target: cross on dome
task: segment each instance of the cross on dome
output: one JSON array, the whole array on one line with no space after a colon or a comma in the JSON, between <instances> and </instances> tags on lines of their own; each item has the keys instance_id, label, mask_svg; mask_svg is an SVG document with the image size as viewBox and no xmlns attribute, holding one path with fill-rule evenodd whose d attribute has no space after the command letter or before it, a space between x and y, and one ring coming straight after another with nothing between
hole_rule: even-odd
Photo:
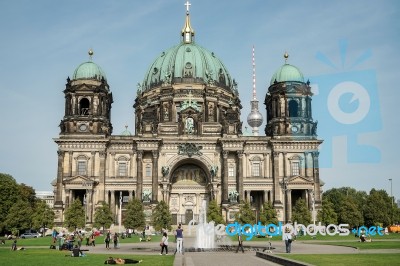
<instances>
[{"instance_id":1,"label":"cross on dome","mask_svg":"<svg viewBox=\"0 0 400 266\"><path fill-rule=\"evenodd\" d=\"M184 5L186 6L186 10L188 14L189 12L189 7L192 5L188 2L190 1L186 1L186 3Z\"/></svg>"}]
</instances>

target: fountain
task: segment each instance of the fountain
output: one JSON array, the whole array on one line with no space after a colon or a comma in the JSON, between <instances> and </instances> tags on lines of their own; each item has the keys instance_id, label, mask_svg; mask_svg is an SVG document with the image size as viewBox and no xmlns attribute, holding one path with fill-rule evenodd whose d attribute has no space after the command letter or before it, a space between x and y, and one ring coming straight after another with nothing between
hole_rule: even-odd
<instances>
[{"instance_id":1,"label":"fountain","mask_svg":"<svg viewBox=\"0 0 400 266\"><path fill-rule=\"evenodd\" d=\"M207 224L206 213L206 200L203 200L200 210L199 217L199 221L196 227L196 238L194 246L194 248L201 249L213 249L215 246L215 229L214 222L212 221L208 223ZM189 223L189 235L191 235L191 226L195 225L195 220L191 220Z\"/></svg>"},{"instance_id":2,"label":"fountain","mask_svg":"<svg viewBox=\"0 0 400 266\"><path fill-rule=\"evenodd\" d=\"M199 215L199 222L196 229L196 248L202 248L211 249L215 247L215 229L214 222L212 221L208 223L207 224L206 215L206 202L207 201L203 200Z\"/></svg>"}]
</instances>

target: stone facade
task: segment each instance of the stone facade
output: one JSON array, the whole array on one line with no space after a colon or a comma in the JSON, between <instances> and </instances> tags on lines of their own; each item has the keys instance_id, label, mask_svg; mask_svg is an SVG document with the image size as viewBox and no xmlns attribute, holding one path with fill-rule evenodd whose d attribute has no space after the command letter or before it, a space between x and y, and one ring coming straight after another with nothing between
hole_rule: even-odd
<instances>
[{"instance_id":1,"label":"stone facade","mask_svg":"<svg viewBox=\"0 0 400 266\"><path fill-rule=\"evenodd\" d=\"M240 115L241 105L236 82L221 70L219 74L205 71L203 76L196 76L191 64L187 63L182 66L182 77L176 70L158 79L151 79L151 75L158 74L155 66L148 75L151 82L139 84L134 106L135 112L135 131L133 135L126 131L119 135L112 135L111 113L112 95L106 79L100 75L68 78L65 91L65 114L60 124L61 133L55 140L58 146L58 169L57 178L54 182L56 223L63 224L65 210L77 197L84 203L88 225L93 223L95 208L104 201L109 203L117 224L121 207L123 220L126 203L134 197L142 200L148 220L155 204L162 200L166 201L172 214L174 224L185 223L198 218L202 200L216 200L222 208L224 218L228 222L233 221L241 201L249 201L258 216L264 201L271 201L277 212L280 221L291 221L292 207L298 198L305 199L310 209L314 206L319 210L321 202L321 187L318 162L318 148L322 141L317 139L316 124L312 119L311 104L311 91L308 83L302 81L276 80L271 84L265 99L267 122L264 136L243 136ZM186 46L186 52L197 48L188 38L181 46Z\"/></svg>"}]
</instances>

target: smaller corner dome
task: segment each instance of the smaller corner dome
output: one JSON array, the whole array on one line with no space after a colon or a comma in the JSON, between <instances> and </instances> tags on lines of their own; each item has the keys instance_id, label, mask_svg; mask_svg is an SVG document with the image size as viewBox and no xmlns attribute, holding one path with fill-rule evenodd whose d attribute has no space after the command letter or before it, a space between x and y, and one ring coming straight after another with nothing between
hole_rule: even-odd
<instances>
[{"instance_id":1,"label":"smaller corner dome","mask_svg":"<svg viewBox=\"0 0 400 266\"><path fill-rule=\"evenodd\" d=\"M126 136L132 136L132 133L128 130L128 126L125 126L125 130L121 132L120 136L121 135Z\"/></svg>"},{"instance_id":2,"label":"smaller corner dome","mask_svg":"<svg viewBox=\"0 0 400 266\"><path fill-rule=\"evenodd\" d=\"M300 70L296 67L292 65L286 63L279 68L272 77L270 83L270 85L274 84L276 80L276 82L283 82L292 81L303 82L304 84L304 77Z\"/></svg>"},{"instance_id":3,"label":"smaller corner dome","mask_svg":"<svg viewBox=\"0 0 400 266\"><path fill-rule=\"evenodd\" d=\"M81 79L90 79L103 80L101 79L107 80L106 76L103 70L98 65L91 61L90 61L80 64L74 71L72 79L74 80Z\"/></svg>"}]
</instances>

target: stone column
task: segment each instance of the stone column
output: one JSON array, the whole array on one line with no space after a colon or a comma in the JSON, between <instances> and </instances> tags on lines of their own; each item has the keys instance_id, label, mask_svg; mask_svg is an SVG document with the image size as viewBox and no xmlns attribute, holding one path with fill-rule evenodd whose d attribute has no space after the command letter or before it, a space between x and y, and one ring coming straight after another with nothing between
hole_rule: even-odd
<instances>
[{"instance_id":1,"label":"stone column","mask_svg":"<svg viewBox=\"0 0 400 266\"><path fill-rule=\"evenodd\" d=\"M308 154L310 153L306 152L304 154L304 166L305 172L305 176L307 179L309 175L308 174Z\"/></svg>"},{"instance_id":2,"label":"stone column","mask_svg":"<svg viewBox=\"0 0 400 266\"><path fill-rule=\"evenodd\" d=\"M141 151L137 151L137 193L136 197L141 201L142 201L143 183L143 165L142 160L143 152Z\"/></svg>"},{"instance_id":3,"label":"stone column","mask_svg":"<svg viewBox=\"0 0 400 266\"><path fill-rule=\"evenodd\" d=\"M286 204L285 209L286 217L286 221L284 222L289 222L287 221L291 220L291 213L292 209L291 198L291 189L286 189Z\"/></svg>"},{"instance_id":4,"label":"stone column","mask_svg":"<svg viewBox=\"0 0 400 266\"><path fill-rule=\"evenodd\" d=\"M243 188L243 151L239 151L237 152L238 160L238 166L236 178L237 188L237 192L239 193L238 202L239 202L244 199Z\"/></svg>"},{"instance_id":5,"label":"stone column","mask_svg":"<svg viewBox=\"0 0 400 266\"><path fill-rule=\"evenodd\" d=\"M223 167L224 169L222 177L222 203L227 203L228 201L228 158L229 152L227 151L223 151Z\"/></svg>"},{"instance_id":6,"label":"stone column","mask_svg":"<svg viewBox=\"0 0 400 266\"><path fill-rule=\"evenodd\" d=\"M64 151L59 150L57 151L58 157L57 177L57 189L56 193L55 204L54 204L56 208L62 208L63 203L62 199L62 195L63 183L62 185L63 179L63 169Z\"/></svg>"},{"instance_id":7,"label":"stone column","mask_svg":"<svg viewBox=\"0 0 400 266\"><path fill-rule=\"evenodd\" d=\"M110 195L111 193L110 198L110 204L111 210L114 215L114 224L115 222L115 217L117 213L115 202L115 191L113 190L109 191L111 192Z\"/></svg>"},{"instance_id":8,"label":"stone column","mask_svg":"<svg viewBox=\"0 0 400 266\"><path fill-rule=\"evenodd\" d=\"M264 171L263 177L265 178L269 178L269 154L267 153L265 153L263 154L264 158L264 162L263 173Z\"/></svg>"},{"instance_id":9,"label":"stone column","mask_svg":"<svg viewBox=\"0 0 400 266\"><path fill-rule=\"evenodd\" d=\"M158 158L159 154L158 151L152 151L152 156L153 154L152 160L153 158L152 163L153 168L152 171L152 202L157 202L158 194Z\"/></svg>"},{"instance_id":10,"label":"stone column","mask_svg":"<svg viewBox=\"0 0 400 266\"><path fill-rule=\"evenodd\" d=\"M98 186L99 194L98 202L100 203L100 202L104 201L105 197L105 168L106 156L106 152L104 151L100 151L99 154L100 161L99 172L99 182Z\"/></svg>"},{"instance_id":11,"label":"stone column","mask_svg":"<svg viewBox=\"0 0 400 266\"><path fill-rule=\"evenodd\" d=\"M281 197L281 189L279 181L279 158L279 152L273 152L273 171L274 189L274 203L273 201L274 206L278 204L278 205L282 204Z\"/></svg>"},{"instance_id":12,"label":"stone column","mask_svg":"<svg viewBox=\"0 0 400 266\"><path fill-rule=\"evenodd\" d=\"M96 153L97 152L93 151L91 153L91 175L94 179L95 175L95 157Z\"/></svg>"},{"instance_id":13,"label":"stone column","mask_svg":"<svg viewBox=\"0 0 400 266\"><path fill-rule=\"evenodd\" d=\"M70 177L72 177L73 174L72 171L73 155L73 152L71 151L69 151L68 154L69 165L68 166L69 169L68 170L69 174L67 175Z\"/></svg>"},{"instance_id":14,"label":"stone column","mask_svg":"<svg viewBox=\"0 0 400 266\"><path fill-rule=\"evenodd\" d=\"M315 151L317 152L312 152L313 160L313 168L314 186L314 196L315 202L318 206L321 202L320 188L319 169L319 152Z\"/></svg>"},{"instance_id":15,"label":"stone column","mask_svg":"<svg viewBox=\"0 0 400 266\"><path fill-rule=\"evenodd\" d=\"M116 177L115 166L115 152L111 152L110 155L111 153L111 160L110 158L111 166L110 177L116 178L114 177Z\"/></svg>"}]
</instances>

